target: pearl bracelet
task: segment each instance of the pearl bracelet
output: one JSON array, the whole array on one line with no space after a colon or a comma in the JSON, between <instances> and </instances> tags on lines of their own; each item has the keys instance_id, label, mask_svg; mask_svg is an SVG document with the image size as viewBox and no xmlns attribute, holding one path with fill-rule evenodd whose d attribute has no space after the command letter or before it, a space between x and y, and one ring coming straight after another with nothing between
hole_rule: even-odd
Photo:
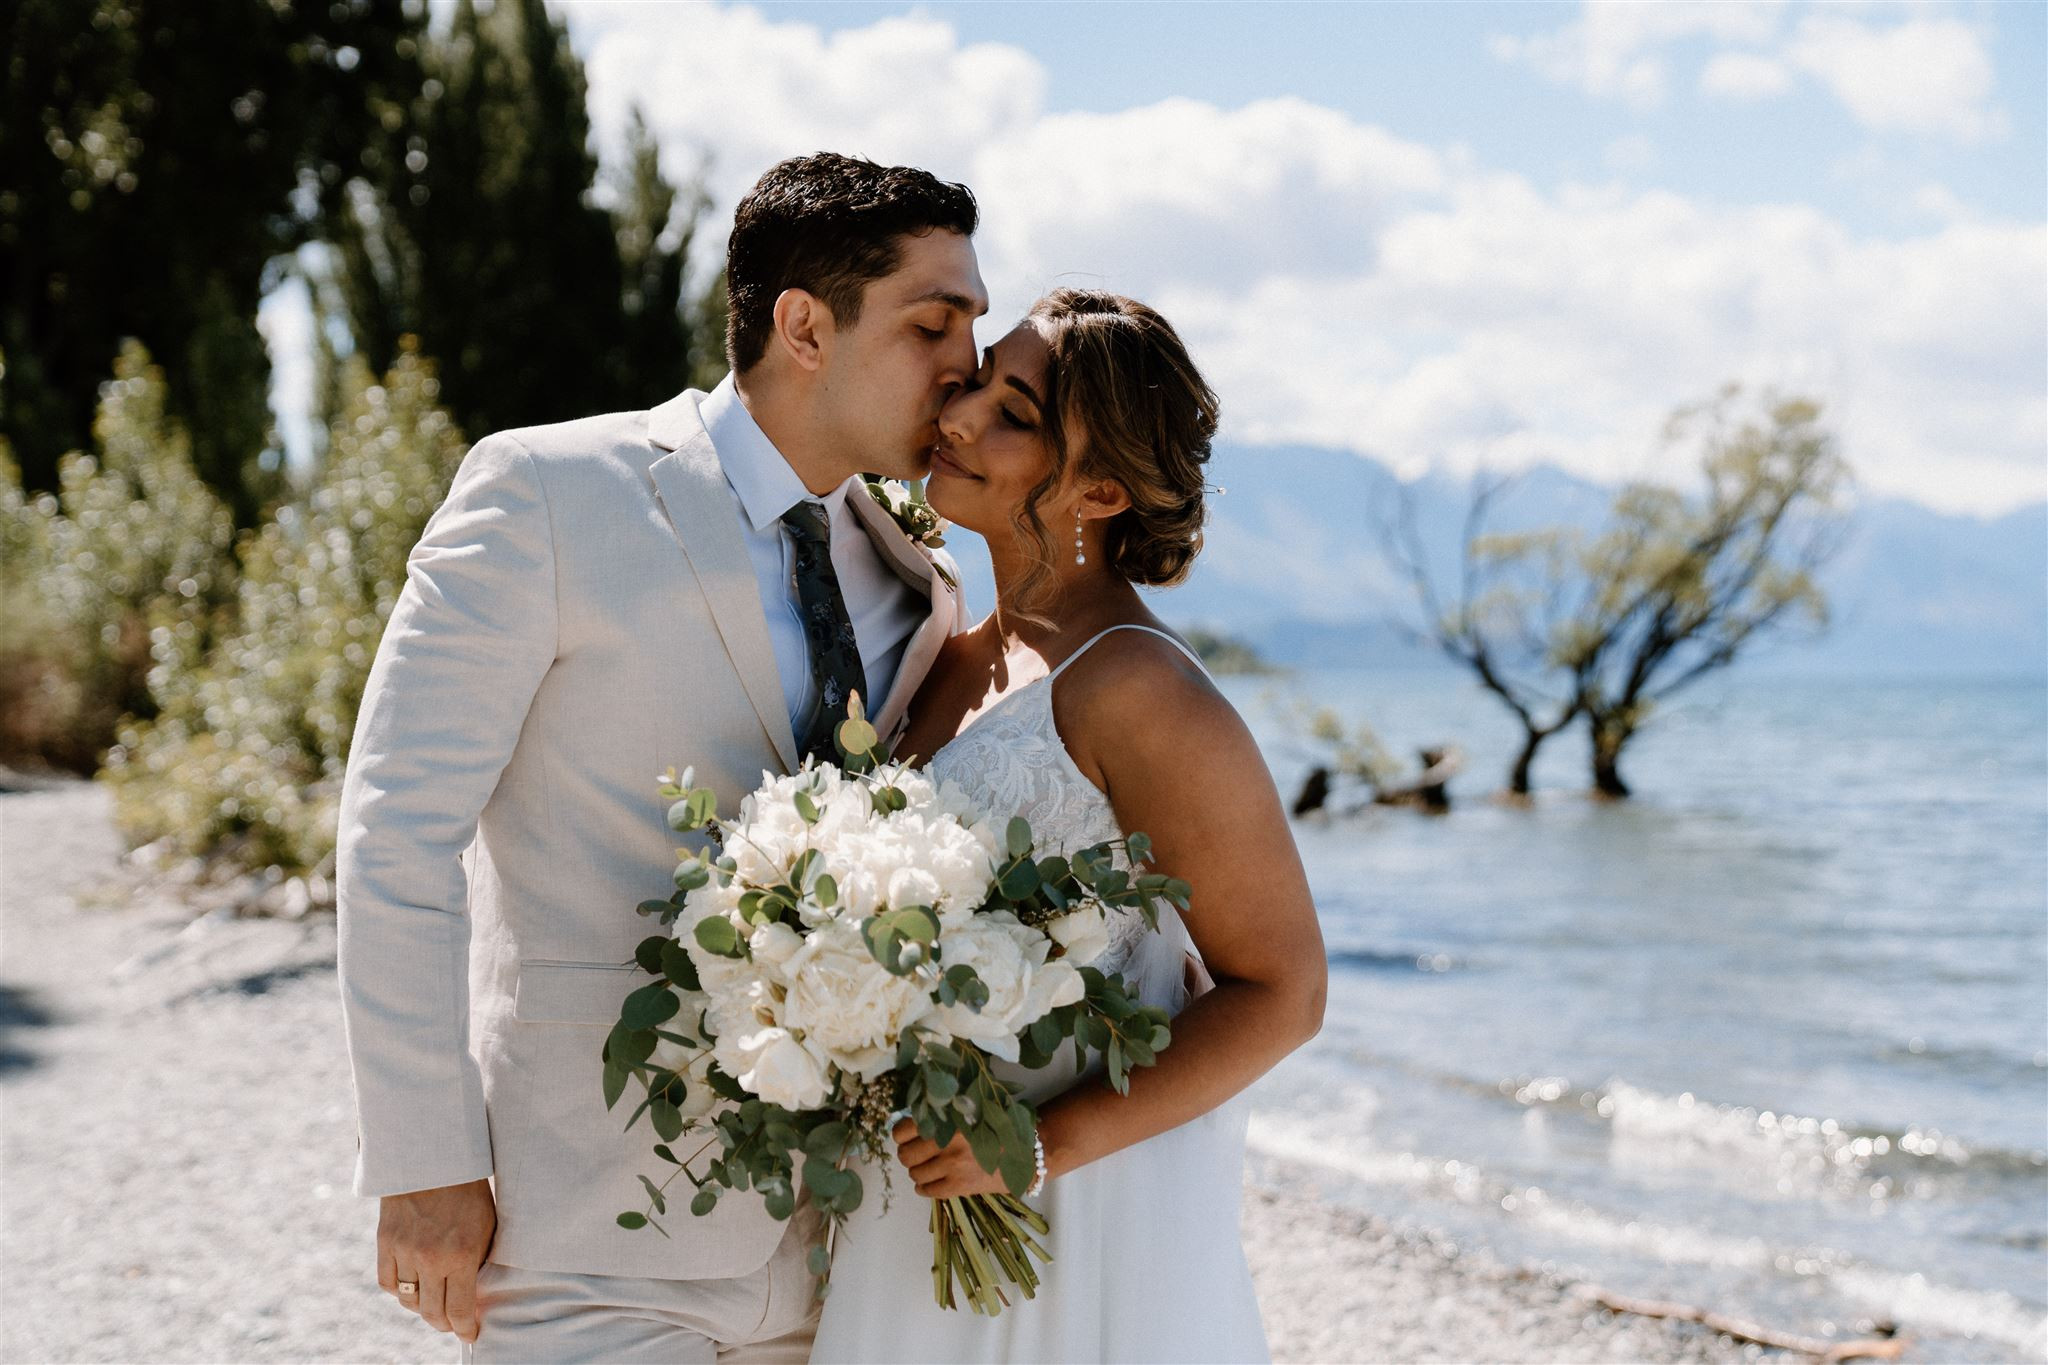
<instances>
[{"instance_id":1,"label":"pearl bracelet","mask_svg":"<svg viewBox=\"0 0 2048 1365\"><path fill-rule=\"evenodd\" d=\"M1041 1192L1045 1184L1048 1175L1043 1140L1034 1133L1034 1153L1035 1177L1024 1193L1026 1197L1035 1196Z\"/></svg>"}]
</instances>

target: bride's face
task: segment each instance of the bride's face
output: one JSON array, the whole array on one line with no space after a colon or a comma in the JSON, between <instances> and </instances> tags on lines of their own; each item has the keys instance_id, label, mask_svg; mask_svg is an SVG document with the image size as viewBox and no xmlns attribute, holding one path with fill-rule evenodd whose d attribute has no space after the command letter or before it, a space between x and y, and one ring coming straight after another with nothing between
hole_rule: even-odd
<instances>
[{"instance_id":1,"label":"bride's face","mask_svg":"<svg viewBox=\"0 0 2048 1365\"><path fill-rule=\"evenodd\" d=\"M939 437L925 491L930 504L944 518L987 537L1007 535L1030 491L1043 479L1053 460L1045 436L1045 396L1049 349L1029 322L1020 324L983 353L978 371L946 404L938 420ZM1040 514L1051 525L1060 494L1055 492L1040 505Z\"/></svg>"}]
</instances>

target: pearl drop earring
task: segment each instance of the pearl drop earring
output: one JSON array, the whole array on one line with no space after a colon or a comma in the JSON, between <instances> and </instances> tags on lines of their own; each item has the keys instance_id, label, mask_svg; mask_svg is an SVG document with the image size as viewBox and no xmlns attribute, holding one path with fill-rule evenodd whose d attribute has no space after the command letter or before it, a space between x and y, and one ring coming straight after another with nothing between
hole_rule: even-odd
<instances>
[{"instance_id":1,"label":"pearl drop earring","mask_svg":"<svg viewBox=\"0 0 2048 1365\"><path fill-rule=\"evenodd\" d=\"M1083 542L1083 529L1082 520L1077 510L1076 517L1076 536L1075 545L1076 549L1075 562L1078 566L1086 563Z\"/></svg>"}]
</instances>

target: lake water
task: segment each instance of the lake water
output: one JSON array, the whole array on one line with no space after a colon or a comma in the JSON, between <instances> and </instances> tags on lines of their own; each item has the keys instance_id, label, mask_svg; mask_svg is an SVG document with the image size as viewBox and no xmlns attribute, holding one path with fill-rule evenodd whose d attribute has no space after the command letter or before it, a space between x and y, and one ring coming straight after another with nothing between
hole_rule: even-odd
<instances>
[{"instance_id":1,"label":"lake water","mask_svg":"<svg viewBox=\"0 0 2048 1365\"><path fill-rule=\"evenodd\" d=\"M2048 1352L2048 690L2042 683L1737 679L1709 683L1653 722L1623 761L1636 798L1616 805L1588 800L1583 732L1556 738L1538 766L1539 799L1527 810L1495 804L1518 733L1500 705L1456 674L1304 673L1284 680L1226 679L1291 799L1310 752L1288 736L1285 694L1307 695L1370 723L1403 758L1425 743L1455 740L1468 756L1449 817L1386 809L1296 822L1331 955L1332 987L1324 1033L1259 1084L1252 1127L1253 1163L1313 1177L1329 1196L1524 1263L1546 1263L1625 1294L1676 1299L1803 1332L1848 1335L1888 1318L1919 1340L1918 1360L2041 1360Z\"/></svg>"}]
</instances>

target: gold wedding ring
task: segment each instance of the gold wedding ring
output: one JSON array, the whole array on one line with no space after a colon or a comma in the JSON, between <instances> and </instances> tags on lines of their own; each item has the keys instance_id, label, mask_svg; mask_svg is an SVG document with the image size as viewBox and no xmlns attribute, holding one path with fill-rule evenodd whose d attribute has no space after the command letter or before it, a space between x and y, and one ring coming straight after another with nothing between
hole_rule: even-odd
<instances>
[{"instance_id":1,"label":"gold wedding ring","mask_svg":"<svg viewBox=\"0 0 2048 1365\"><path fill-rule=\"evenodd\" d=\"M400 1296L417 1295L419 1288L417 1281L399 1280L395 1288Z\"/></svg>"}]
</instances>

